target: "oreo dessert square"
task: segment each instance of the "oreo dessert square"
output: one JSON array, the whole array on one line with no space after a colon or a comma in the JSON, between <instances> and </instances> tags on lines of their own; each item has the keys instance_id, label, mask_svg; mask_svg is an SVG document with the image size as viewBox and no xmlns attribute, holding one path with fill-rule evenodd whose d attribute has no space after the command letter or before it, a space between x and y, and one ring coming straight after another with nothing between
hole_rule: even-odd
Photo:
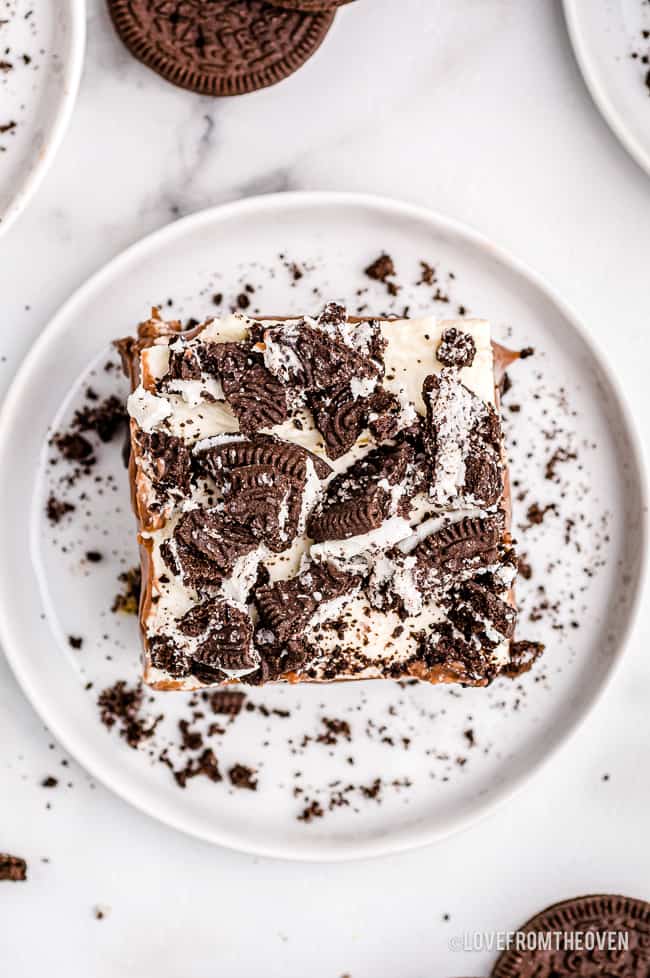
<instances>
[{"instance_id":1,"label":"oreo dessert square","mask_svg":"<svg viewBox=\"0 0 650 978\"><path fill-rule=\"evenodd\" d=\"M128 403L131 433L130 476L142 563L141 625L145 682L159 689L191 689L221 684L415 677L423 681L487 685L509 662L516 615L513 588L517 563L510 536L510 499L499 411L499 386L506 366L518 356L492 342L489 323L477 319L438 323L434 318L354 320L342 306L330 302L316 318L252 319L240 313L209 320L185 332L179 322L164 322L155 310L133 338L117 341L133 388Z\"/></svg>"}]
</instances>

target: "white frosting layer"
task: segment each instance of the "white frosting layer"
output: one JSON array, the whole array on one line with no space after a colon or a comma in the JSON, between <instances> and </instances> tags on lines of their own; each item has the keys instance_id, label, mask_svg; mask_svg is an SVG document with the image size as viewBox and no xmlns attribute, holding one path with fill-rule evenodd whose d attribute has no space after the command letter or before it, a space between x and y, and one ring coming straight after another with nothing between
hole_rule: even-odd
<instances>
[{"instance_id":1,"label":"white frosting layer","mask_svg":"<svg viewBox=\"0 0 650 978\"><path fill-rule=\"evenodd\" d=\"M384 522L380 527L362 535L354 536L344 540L330 540L312 545L309 552L313 559L326 562L330 561L344 569L356 568L360 559L362 569L374 553L380 552L395 545L411 533L411 527L408 521L400 517L392 517Z\"/></svg>"},{"instance_id":2,"label":"white frosting layer","mask_svg":"<svg viewBox=\"0 0 650 978\"><path fill-rule=\"evenodd\" d=\"M129 397L127 403L127 409L129 414L143 431L150 433L173 414L173 407L166 398L153 395L140 384Z\"/></svg>"},{"instance_id":3,"label":"white frosting layer","mask_svg":"<svg viewBox=\"0 0 650 978\"><path fill-rule=\"evenodd\" d=\"M425 407L422 397L422 386L427 376L432 373L439 373L442 367L435 354L444 330L452 326L471 334L476 346L476 353L472 367L461 369L460 380L483 401L494 404L494 364L490 325L487 321L475 319L464 319L457 321L436 321L432 316L417 319L386 321L381 323L382 334L388 343L384 356L386 371L384 386L397 395L403 394L406 401L414 405L419 414L425 414Z\"/></svg>"}]
</instances>

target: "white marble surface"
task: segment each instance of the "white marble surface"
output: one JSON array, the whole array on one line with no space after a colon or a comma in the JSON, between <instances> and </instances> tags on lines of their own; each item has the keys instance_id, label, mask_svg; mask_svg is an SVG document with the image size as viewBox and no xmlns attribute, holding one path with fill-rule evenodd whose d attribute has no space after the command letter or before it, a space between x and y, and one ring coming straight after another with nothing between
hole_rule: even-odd
<instances>
[{"instance_id":1,"label":"white marble surface","mask_svg":"<svg viewBox=\"0 0 650 978\"><path fill-rule=\"evenodd\" d=\"M325 45L300 73L279 87L238 100L214 102L175 90L133 62L113 37L102 0L89 0L89 49L78 107L62 151L31 206L0 244L0 389L5 390L25 352L61 302L88 276L125 246L182 214L244 195L286 189L362 189L418 202L470 223L543 273L606 347L643 429L650 423L648 384L650 281L650 181L622 150L590 101L572 56L559 2L549 0L361 0L341 12ZM136 978L143 976L330 978L422 978L488 974L493 954L453 952L448 941L468 930L510 929L548 903L585 892L617 891L650 899L650 848L647 844L650 743L649 606L635 631L623 666L599 707L567 749L520 796L475 828L429 849L379 861L335 866L309 866L268 861L219 850L161 827L92 782L55 746L0 659L0 848L28 858L30 883L0 886L1 973ZM49 773L63 778L60 788L48 795L38 784ZM104 921L94 920L95 905L111 909Z\"/></svg>"}]
</instances>

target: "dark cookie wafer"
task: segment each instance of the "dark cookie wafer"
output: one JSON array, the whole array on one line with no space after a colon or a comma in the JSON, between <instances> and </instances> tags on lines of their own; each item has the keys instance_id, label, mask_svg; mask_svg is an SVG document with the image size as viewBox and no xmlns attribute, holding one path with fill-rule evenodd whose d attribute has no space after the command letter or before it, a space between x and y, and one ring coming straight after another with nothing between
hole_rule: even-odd
<instances>
[{"instance_id":1,"label":"dark cookie wafer","mask_svg":"<svg viewBox=\"0 0 650 978\"><path fill-rule=\"evenodd\" d=\"M324 441L328 457L332 459L337 459L346 453L358 439L366 425L368 412L366 399L353 397L348 383L328 391L323 395L313 396L310 401L314 422Z\"/></svg>"},{"instance_id":2,"label":"dark cookie wafer","mask_svg":"<svg viewBox=\"0 0 650 978\"><path fill-rule=\"evenodd\" d=\"M345 5L353 1L351 0L272 0L273 4L278 7L312 13L326 11L335 11L337 7Z\"/></svg>"},{"instance_id":3,"label":"dark cookie wafer","mask_svg":"<svg viewBox=\"0 0 650 978\"><path fill-rule=\"evenodd\" d=\"M253 439L243 440L237 436L215 445L199 443L195 450L198 465L219 482L228 470L250 465L267 465L277 470L297 483L304 484L307 473L307 461L311 462L318 477L323 480L332 472L331 468L324 460L298 445L281 441L271 436L263 435Z\"/></svg>"},{"instance_id":4,"label":"dark cookie wafer","mask_svg":"<svg viewBox=\"0 0 650 978\"><path fill-rule=\"evenodd\" d=\"M333 21L335 10L333 4L307 12L302 9L285 9L260 0L178 0L174 4L161 0L108 0L110 14L121 39L137 59L172 83L200 94L218 96L239 95L269 86L283 80L304 64L320 45Z\"/></svg>"},{"instance_id":5,"label":"dark cookie wafer","mask_svg":"<svg viewBox=\"0 0 650 978\"><path fill-rule=\"evenodd\" d=\"M614 895L595 895L576 898L553 905L531 919L518 930L518 934L542 934L550 939L548 948L537 938L535 950L511 948L501 954L492 973L492 978L555 978L568 974L575 978L631 978L636 975L645 978L650 974L650 904L640 900ZM580 950L571 945L575 943L574 932L580 935ZM613 946L610 950L608 936L614 934Z\"/></svg>"},{"instance_id":6,"label":"dark cookie wafer","mask_svg":"<svg viewBox=\"0 0 650 978\"><path fill-rule=\"evenodd\" d=\"M497 515L483 518L478 517L474 518L467 517L449 525L425 538L416 549L415 553L419 562L430 563L451 573L457 573L470 563L480 557L484 564L495 563L498 559L498 546L503 538L503 519Z\"/></svg>"},{"instance_id":7,"label":"dark cookie wafer","mask_svg":"<svg viewBox=\"0 0 650 978\"><path fill-rule=\"evenodd\" d=\"M279 425L288 417L288 411L285 390L279 382L261 363L257 361L246 343L229 342L216 345L212 356L228 403L239 422L240 429L247 434L253 434L261 428Z\"/></svg>"},{"instance_id":8,"label":"dark cookie wafer","mask_svg":"<svg viewBox=\"0 0 650 978\"><path fill-rule=\"evenodd\" d=\"M287 580L281 580L258 590L256 598L263 628L272 630L276 642L283 643L300 634L318 608L323 603L353 592L359 583L358 578L337 569L334 565L314 563L308 566L298 577Z\"/></svg>"},{"instance_id":9,"label":"dark cookie wafer","mask_svg":"<svg viewBox=\"0 0 650 978\"><path fill-rule=\"evenodd\" d=\"M211 669L237 670L250 668L256 664L252 654L252 623L248 614L233 603L221 598L217 598L195 606L188 611L179 622L179 630L185 635L198 640L195 658L198 663Z\"/></svg>"},{"instance_id":10,"label":"dark cookie wafer","mask_svg":"<svg viewBox=\"0 0 650 978\"><path fill-rule=\"evenodd\" d=\"M161 555L171 573L178 574L180 569L186 582L191 586L198 589L209 587L221 581L231 573L237 560L257 547L257 538L248 527L233 523L217 510L197 508L186 512L179 521L173 533L175 551L167 542L161 546Z\"/></svg>"},{"instance_id":11,"label":"dark cookie wafer","mask_svg":"<svg viewBox=\"0 0 650 978\"><path fill-rule=\"evenodd\" d=\"M368 533L379 528L387 516L389 497L387 493L380 489L374 489L365 495L347 500L329 507L323 512L311 515L307 525L307 532L317 542L332 540L342 540Z\"/></svg>"}]
</instances>

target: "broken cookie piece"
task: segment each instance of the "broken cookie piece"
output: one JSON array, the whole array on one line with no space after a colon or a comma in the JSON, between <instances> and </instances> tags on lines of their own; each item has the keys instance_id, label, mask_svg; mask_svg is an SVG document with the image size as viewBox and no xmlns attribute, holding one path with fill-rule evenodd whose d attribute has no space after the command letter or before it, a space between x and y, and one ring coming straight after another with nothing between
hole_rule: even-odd
<instances>
[{"instance_id":1,"label":"broken cookie piece","mask_svg":"<svg viewBox=\"0 0 650 978\"><path fill-rule=\"evenodd\" d=\"M27 880L27 865L25 860L21 858L6 854L0 853L0 881L5 881L18 882Z\"/></svg>"},{"instance_id":2,"label":"broken cookie piece","mask_svg":"<svg viewBox=\"0 0 650 978\"><path fill-rule=\"evenodd\" d=\"M485 685L509 667L515 618L513 587L517 564L509 532L510 508L498 393L504 370L517 356L491 342L489 323L478 320L439 323L430 317L409 320L353 319L339 303L328 303L319 315L283 319L250 318L241 312L184 329L153 314L134 338L119 343L133 390L129 402L132 447L130 472L142 559L143 583L140 611L145 681L159 689L190 689L228 684L412 677L428 681Z\"/></svg>"}]
</instances>

